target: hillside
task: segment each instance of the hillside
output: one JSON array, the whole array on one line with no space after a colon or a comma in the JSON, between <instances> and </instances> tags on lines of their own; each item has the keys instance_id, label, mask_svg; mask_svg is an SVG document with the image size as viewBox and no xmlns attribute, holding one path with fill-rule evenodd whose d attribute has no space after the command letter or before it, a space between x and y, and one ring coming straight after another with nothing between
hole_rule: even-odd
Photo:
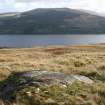
<instances>
[{"instance_id":1,"label":"hillside","mask_svg":"<svg viewBox=\"0 0 105 105\"><path fill-rule=\"evenodd\" d=\"M44 8L40 9L37 9L26 12L20 13L14 13L4 14L0 14L0 34L104 34L105 32L105 18L97 15L93 15L83 11L76 10L65 8L52 8L54 9L48 8L46 9Z\"/></svg>"}]
</instances>

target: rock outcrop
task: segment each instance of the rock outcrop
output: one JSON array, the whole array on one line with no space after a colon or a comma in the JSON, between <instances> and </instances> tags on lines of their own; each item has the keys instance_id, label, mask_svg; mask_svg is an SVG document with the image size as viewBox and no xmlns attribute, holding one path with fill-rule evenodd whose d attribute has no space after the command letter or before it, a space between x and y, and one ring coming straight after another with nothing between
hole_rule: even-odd
<instances>
[{"instance_id":1,"label":"rock outcrop","mask_svg":"<svg viewBox=\"0 0 105 105\"><path fill-rule=\"evenodd\" d=\"M27 86L34 86L38 88L40 88L42 86L47 86L53 84L59 84L63 86L65 86L73 83L74 82L79 81L83 82L87 84L92 84L93 82L92 80L85 76L80 75L66 74L60 72L46 71L42 71L36 70L38 71L31 71L16 73L11 74L7 79L2 82L2 86L0 88L0 96L2 96L2 98L6 98L4 99L9 100L13 98L13 95L11 95L15 92L25 88Z\"/></svg>"}]
</instances>

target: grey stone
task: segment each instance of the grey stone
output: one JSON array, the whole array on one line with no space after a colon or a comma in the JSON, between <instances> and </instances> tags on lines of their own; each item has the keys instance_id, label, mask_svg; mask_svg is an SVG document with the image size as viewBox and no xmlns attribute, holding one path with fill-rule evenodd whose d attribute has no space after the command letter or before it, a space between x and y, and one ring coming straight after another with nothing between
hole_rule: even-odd
<instances>
[{"instance_id":1,"label":"grey stone","mask_svg":"<svg viewBox=\"0 0 105 105\"><path fill-rule=\"evenodd\" d=\"M72 75L74 74L69 75L61 72L45 71L41 71L37 70L38 71L30 71L18 73L13 74L5 80L3 82L7 81L6 82L5 85L3 85L0 89L1 96L4 96L2 97L7 98L7 100L11 99L12 95L12 93L13 93L22 89L26 87L27 86L34 86L36 87L47 86L51 84L59 84L63 86L67 86L67 84L71 84L75 82L75 81L79 81L83 82L87 84L92 84L93 82L92 80L85 76L79 75ZM12 75L12 80L11 78Z\"/></svg>"}]
</instances>

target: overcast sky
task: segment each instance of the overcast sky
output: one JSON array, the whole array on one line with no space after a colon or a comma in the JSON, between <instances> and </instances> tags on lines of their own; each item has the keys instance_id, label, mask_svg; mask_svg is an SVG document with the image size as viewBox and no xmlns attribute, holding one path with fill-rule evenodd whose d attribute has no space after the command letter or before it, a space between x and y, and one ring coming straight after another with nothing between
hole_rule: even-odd
<instances>
[{"instance_id":1,"label":"overcast sky","mask_svg":"<svg viewBox=\"0 0 105 105\"><path fill-rule=\"evenodd\" d=\"M52 8L50 7L54 8L67 7L67 8L80 9L90 10L101 13L105 13L105 0L0 0L0 12L12 12L25 11L30 10L36 8Z\"/></svg>"}]
</instances>

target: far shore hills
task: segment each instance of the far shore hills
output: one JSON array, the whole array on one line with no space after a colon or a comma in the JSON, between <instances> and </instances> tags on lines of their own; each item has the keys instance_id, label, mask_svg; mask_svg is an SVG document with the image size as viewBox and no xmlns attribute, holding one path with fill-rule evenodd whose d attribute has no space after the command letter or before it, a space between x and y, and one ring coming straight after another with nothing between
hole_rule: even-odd
<instances>
[{"instance_id":1,"label":"far shore hills","mask_svg":"<svg viewBox=\"0 0 105 105\"><path fill-rule=\"evenodd\" d=\"M0 34L36 34L104 34L105 32L105 17L101 16L100 16L97 14L89 11L77 10L66 8L39 8L34 10L18 13L16 12L12 13L8 13L0 14Z\"/></svg>"}]
</instances>

